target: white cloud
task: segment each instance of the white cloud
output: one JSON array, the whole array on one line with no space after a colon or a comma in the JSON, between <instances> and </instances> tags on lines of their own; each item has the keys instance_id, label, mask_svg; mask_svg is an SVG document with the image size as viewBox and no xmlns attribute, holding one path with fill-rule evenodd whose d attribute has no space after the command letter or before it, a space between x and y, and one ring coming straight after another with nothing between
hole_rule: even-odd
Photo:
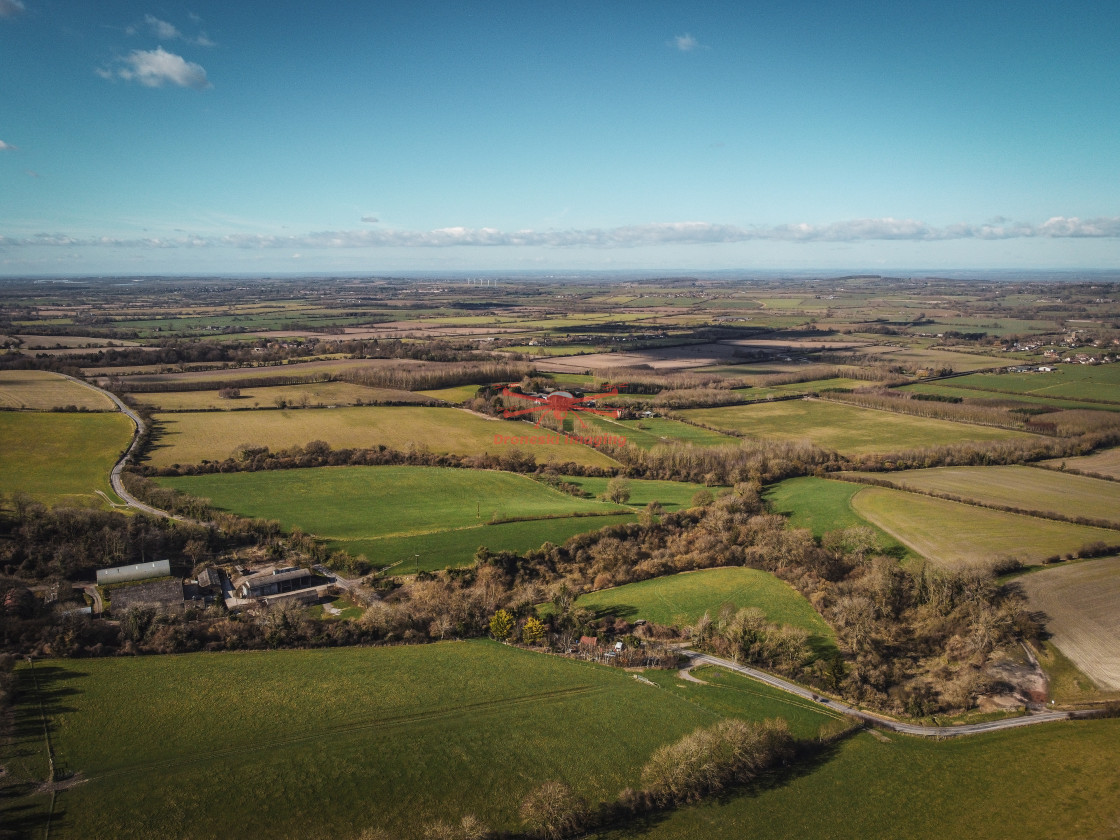
<instances>
[{"instance_id":1,"label":"white cloud","mask_svg":"<svg viewBox=\"0 0 1120 840\"><path fill-rule=\"evenodd\" d=\"M196 63L186 61L179 55L165 51L161 46L151 51L133 50L127 58L121 59L122 65L114 71L107 69L99 69L95 71L104 78L111 78L115 75L125 80L136 81L148 87L159 87L168 83L197 90L211 88L212 84L208 81L205 69Z\"/></svg>"},{"instance_id":2,"label":"white cloud","mask_svg":"<svg viewBox=\"0 0 1120 840\"><path fill-rule=\"evenodd\" d=\"M11 18L17 16L25 11L25 6L22 0L0 0L0 18Z\"/></svg>"},{"instance_id":3,"label":"white cloud","mask_svg":"<svg viewBox=\"0 0 1120 840\"><path fill-rule=\"evenodd\" d=\"M293 235L235 234L212 236L195 235L125 239L103 237L82 239L65 234L40 233L29 237L0 239L4 246L62 246L148 248L193 248L232 247L250 250L280 248L293 250L394 247L425 248L505 246L503 247L614 248L666 245L733 243L756 241L823 242L987 240L1079 238L1120 238L1120 216L1083 220L1073 217L1054 217L1041 224L1017 223L974 225L966 223L937 227L913 220L879 219L852 220L822 225L796 224L749 228L700 222L659 223L598 229L500 231L492 228L449 227L425 231L393 230L360 230L324 231Z\"/></svg>"},{"instance_id":4,"label":"white cloud","mask_svg":"<svg viewBox=\"0 0 1120 840\"><path fill-rule=\"evenodd\" d=\"M179 31L173 24L159 19L148 13L144 19L153 35L162 40L175 40L183 37Z\"/></svg>"},{"instance_id":5,"label":"white cloud","mask_svg":"<svg viewBox=\"0 0 1120 840\"><path fill-rule=\"evenodd\" d=\"M0 140L0 151L6 151L15 150L17 147Z\"/></svg>"},{"instance_id":6,"label":"white cloud","mask_svg":"<svg viewBox=\"0 0 1120 840\"><path fill-rule=\"evenodd\" d=\"M675 36L672 43L679 51L686 52L690 52L702 47L699 41L690 34L686 33L682 35Z\"/></svg>"}]
</instances>

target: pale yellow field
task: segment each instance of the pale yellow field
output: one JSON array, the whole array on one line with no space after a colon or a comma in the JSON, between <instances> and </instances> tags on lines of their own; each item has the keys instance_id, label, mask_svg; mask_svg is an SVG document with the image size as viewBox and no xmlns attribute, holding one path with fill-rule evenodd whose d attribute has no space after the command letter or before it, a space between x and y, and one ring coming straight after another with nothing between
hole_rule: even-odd
<instances>
[{"instance_id":1,"label":"pale yellow field","mask_svg":"<svg viewBox=\"0 0 1120 840\"><path fill-rule=\"evenodd\" d=\"M1032 512L1050 512L1073 518L1084 517L1120 526L1120 483L1071 474L1017 465L978 467L945 467L895 472L875 476L900 488L953 495L975 503L1011 507Z\"/></svg>"},{"instance_id":2,"label":"pale yellow field","mask_svg":"<svg viewBox=\"0 0 1120 840\"><path fill-rule=\"evenodd\" d=\"M258 407L273 408L280 399L288 405L303 407L353 406L377 403L425 403L425 397L408 391L369 388L344 382L325 382L299 385L241 389L239 398L227 399L220 397L217 390L195 391L181 391L162 393L137 393L129 395L134 402L164 411L250 409Z\"/></svg>"},{"instance_id":3,"label":"pale yellow field","mask_svg":"<svg viewBox=\"0 0 1120 840\"><path fill-rule=\"evenodd\" d=\"M32 335L25 334L14 336L22 342L22 348L26 350L35 350L53 348L96 348L113 346L118 347L136 347L139 342L91 336L66 336Z\"/></svg>"},{"instance_id":4,"label":"pale yellow field","mask_svg":"<svg viewBox=\"0 0 1120 840\"><path fill-rule=\"evenodd\" d=\"M1120 558L1112 557L1091 560L1023 576L1017 581L1028 597L1032 608L1045 613L1047 630L1052 636L1052 642L1083 672L1103 690L1120 690Z\"/></svg>"},{"instance_id":5,"label":"pale yellow field","mask_svg":"<svg viewBox=\"0 0 1120 840\"><path fill-rule=\"evenodd\" d=\"M1109 476L1120 479L1120 448L1114 448L1089 455L1062 459L1056 459L1044 462L1049 465L1060 466L1064 463L1069 469Z\"/></svg>"},{"instance_id":6,"label":"pale yellow field","mask_svg":"<svg viewBox=\"0 0 1120 840\"><path fill-rule=\"evenodd\" d=\"M982 566L1001 558L1017 558L1027 565L1041 564L1044 559L1055 554L1073 553L1088 543L1100 541L1110 545L1120 543L1120 532L992 510L891 489L866 487L852 498L852 506L855 511L919 554L946 568Z\"/></svg>"},{"instance_id":7,"label":"pale yellow field","mask_svg":"<svg viewBox=\"0 0 1120 840\"><path fill-rule=\"evenodd\" d=\"M95 411L115 410L114 403L103 394L49 371L0 371L0 407L15 409L44 410L70 406Z\"/></svg>"},{"instance_id":8,"label":"pale yellow field","mask_svg":"<svg viewBox=\"0 0 1120 840\"><path fill-rule=\"evenodd\" d=\"M531 424L487 419L453 407L351 407L331 409L264 410L235 412L219 411L153 415L160 435L149 462L155 467L231 458L241 445L267 446L275 451L321 439L335 448L371 448L379 445L402 450L425 447L431 451L464 454L490 453L499 455L512 449L508 444L494 441L495 436L540 434ZM571 462L596 466L616 466L612 460L594 450L580 445L557 444L522 446L522 450L533 454L538 462Z\"/></svg>"}]
</instances>

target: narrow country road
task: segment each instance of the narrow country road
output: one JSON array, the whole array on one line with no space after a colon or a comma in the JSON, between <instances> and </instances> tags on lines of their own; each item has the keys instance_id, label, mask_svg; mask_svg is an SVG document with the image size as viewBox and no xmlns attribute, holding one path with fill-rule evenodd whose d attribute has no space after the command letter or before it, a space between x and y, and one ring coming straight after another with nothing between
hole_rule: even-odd
<instances>
[{"instance_id":1,"label":"narrow country road","mask_svg":"<svg viewBox=\"0 0 1120 840\"><path fill-rule=\"evenodd\" d=\"M691 661L685 670L704 665L713 665L740 673L779 689L799 696L840 712L900 733L919 736L944 738L983 733L1091 715L1093 711L1056 712L1043 712L979 723L940 727L904 723L881 715L853 708L839 701L824 698L808 689L751 667L740 665L732 661L690 650L681 651Z\"/></svg>"},{"instance_id":2,"label":"narrow country road","mask_svg":"<svg viewBox=\"0 0 1120 840\"><path fill-rule=\"evenodd\" d=\"M128 458L139 444L140 438L146 428L143 420L116 395L81 379L63 374L67 379L93 390L109 398L117 407L124 414L133 422L135 427L131 444L112 469L110 480L111 486L115 493L129 506L151 515L186 522L194 521L147 505L128 493L124 486L121 473Z\"/></svg>"}]
</instances>

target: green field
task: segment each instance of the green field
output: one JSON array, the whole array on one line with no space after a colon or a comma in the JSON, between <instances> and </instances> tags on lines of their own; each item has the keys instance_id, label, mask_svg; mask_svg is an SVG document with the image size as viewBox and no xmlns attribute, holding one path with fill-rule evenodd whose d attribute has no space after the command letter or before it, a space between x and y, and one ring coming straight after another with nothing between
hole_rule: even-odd
<instances>
[{"instance_id":1,"label":"green field","mask_svg":"<svg viewBox=\"0 0 1120 840\"><path fill-rule=\"evenodd\" d=\"M47 504L57 506L108 507L108 502L96 492L102 491L115 502L121 502L111 489L109 478L112 468L132 440L133 424L122 413L47 413L0 412L0 493L24 492Z\"/></svg>"},{"instance_id":2,"label":"green field","mask_svg":"<svg viewBox=\"0 0 1120 840\"><path fill-rule=\"evenodd\" d=\"M964 400L991 400L1006 403L1021 403L1025 406L1038 406L1056 409L1083 409L1120 411L1120 404L1096 403L1019 393L987 391L974 388L956 387L939 382L933 383L928 382L902 386L898 390L906 392L957 398ZM951 379L944 382L957 382L961 379Z\"/></svg>"},{"instance_id":3,"label":"green field","mask_svg":"<svg viewBox=\"0 0 1120 840\"><path fill-rule=\"evenodd\" d=\"M149 406L158 411L190 411L250 409L260 407L271 409L281 400L287 405L319 407L348 406L376 403L422 403L427 401L423 395L401 390L371 388L344 382L323 382L294 385L240 389L240 396L232 399L220 397L218 390L139 393L129 395L132 400L141 405Z\"/></svg>"},{"instance_id":4,"label":"green field","mask_svg":"<svg viewBox=\"0 0 1120 840\"><path fill-rule=\"evenodd\" d=\"M239 446L246 443L278 450L322 439L335 448L373 448L379 445L402 450L425 447L434 452L503 454L511 450L508 444L495 441L495 435L539 435L531 424L486 419L456 408L396 406L232 412L201 412L186 414L156 414L153 418L159 425L160 435L149 460L156 467L224 459L234 455ZM613 460L583 445L550 444L521 447L542 463L552 460L558 463L570 462L598 466L613 466Z\"/></svg>"},{"instance_id":5,"label":"green field","mask_svg":"<svg viewBox=\"0 0 1120 840\"><path fill-rule=\"evenodd\" d=\"M114 403L104 394L57 374L46 371L32 370L9 370L0 372L0 409L23 409L47 411L71 406L91 411L116 411Z\"/></svg>"},{"instance_id":6,"label":"green field","mask_svg":"<svg viewBox=\"0 0 1120 840\"><path fill-rule=\"evenodd\" d=\"M1050 373L1004 373L974 374L953 379L952 386L959 388L974 388L981 391L1081 400L1086 399L1120 403L1120 365L1090 365L1060 364Z\"/></svg>"},{"instance_id":7,"label":"green field","mask_svg":"<svg viewBox=\"0 0 1120 840\"><path fill-rule=\"evenodd\" d=\"M627 479L627 485L630 492L630 498L626 504L633 507L644 507L654 501L658 502L668 511L690 507L693 496L704 489L715 494L726 488L714 487L710 488L700 484L683 482L637 479ZM580 487L597 498L606 491L610 479L595 477L564 476L562 480Z\"/></svg>"},{"instance_id":8,"label":"green field","mask_svg":"<svg viewBox=\"0 0 1120 840\"><path fill-rule=\"evenodd\" d=\"M162 484L212 501L217 507L245 516L279 520L286 529L297 527L355 555L362 554L378 566L406 559L419 568L442 568L469 563L480 544L494 550L524 550L538 547L545 541L561 542L573 534L596 529L621 520L596 514L631 514L628 508L596 500L581 499L556 491L525 476L495 471L440 468L383 466L379 467L336 467L211 475L160 479ZM498 523L515 518L532 521Z\"/></svg>"},{"instance_id":9,"label":"green field","mask_svg":"<svg viewBox=\"0 0 1120 840\"><path fill-rule=\"evenodd\" d=\"M637 786L641 766L657 747L728 714L758 719L787 711L796 734L809 738L827 715L741 679L722 680L712 687L679 685L674 673L656 675L665 688L642 684L625 672L481 641L420 646L216 654L42 662L36 667L59 771L79 773L82 783L58 794L50 835L59 838L229 837L230 819L248 820L255 836L273 838L352 837L374 825L402 837L420 837L424 822L476 814L495 830L516 829L519 800L544 780L563 780L593 802L613 799L625 785ZM10 782L46 776L41 724L27 668L19 670L24 701L17 711L18 740L3 756ZM5 799L8 826L17 816L39 835L49 796Z\"/></svg>"},{"instance_id":10,"label":"green field","mask_svg":"<svg viewBox=\"0 0 1120 840\"><path fill-rule=\"evenodd\" d=\"M1002 466L978 467L943 467L875 474L875 478L887 481L900 488L953 495L975 504L1011 507L1034 512L1053 513L1072 518L1081 517L1104 520L1120 527L1120 483L1026 466ZM1114 538L1120 542L1120 532Z\"/></svg>"},{"instance_id":11,"label":"green field","mask_svg":"<svg viewBox=\"0 0 1120 840\"><path fill-rule=\"evenodd\" d=\"M863 489L862 485L841 481L811 477L800 477L786 480L767 488L763 495L773 511L789 517L790 526L796 528L809 528L818 539L830 531L852 527L869 527L875 532L884 551L894 554L907 552L905 546L889 534L862 517L852 508L851 498Z\"/></svg>"},{"instance_id":12,"label":"green field","mask_svg":"<svg viewBox=\"0 0 1120 840\"><path fill-rule=\"evenodd\" d=\"M808 601L787 583L764 571L740 567L724 567L657 578L585 594L577 600L577 604L603 615L612 615L632 621L640 619L681 627L694 624L706 611L713 619L724 604L733 604L736 608L753 607L761 609L771 623L801 628L810 633L811 643L818 649L835 646L834 633Z\"/></svg>"},{"instance_id":13,"label":"green field","mask_svg":"<svg viewBox=\"0 0 1120 840\"><path fill-rule=\"evenodd\" d=\"M984 564L999 558L1017 558L1029 565L1038 564L1051 555L1074 552L1086 544L1098 541L1113 544L1119 541L1117 532L999 511L878 487L867 487L851 498L854 510L920 555L948 568L959 568Z\"/></svg>"},{"instance_id":14,"label":"green field","mask_svg":"<svg viewBox=\"0 0 1120 840\"><path fill-rule=\"evenodd\" d=\"M685 418L714 428L738 431L751 437L808 442L847 455L888 452L967 441L986 441L1022 437L1023 433L994 428L891 413L820 400L807 399L739 406L685 410L680 414Z\"/></svg>"},{"instance_id":15,"label":"green field","mask_svg":"<svg viewBox=\"0 0 1120 840\"><path fill-rule=\"evenodd\" d=\"M432 571L471 564L476 551L483 546L492 551L511 551L519 554L541 547L545 542L560 546L573 536L610 526L637 522L636 513L599 516L585 516L478 525L411 536L399 536L338 541L328 540L328 548L345 550L355 556L362 555L378 567L392 570L396 574L407 574L417 571Z\"/></svg>"},{"instance_id":16,"label":"green field","mask_svg":"<svg viewBox=\"0 0 1120 840\"><path fill-rule=\"evenodd\" d=\"M940 742L890 735L882 742L865 733L835 746L810 767L796 766L770 777L745 792L677 811L637 829L597 835L602 840L695 840L821 838L832 840L944 840L948 838L1062 840L1073 838L1116 838L1120 825L1120 778L1115 771L1115 757L1120 747L1120 720L1066 722Z\"/></svg>"},{"instance_id":17,"label":"green field","mask_svg":"<svg viewBox=\"0 0 1120 840\"><path fill-rule=\"evenodd\" d=\"M574 434L609 434L622 436L631 444L647 450L659 445L680 443L704 446L739 445L736 438L674 420L657 417L634 420L619 420L583 413L573 422ZM589 426L591 430L582 428L581 424Z\"/></svg>"},{"instance_id":18,"label":"green field","mask_svg":"<svg viewBox=\"0 0 1120 840\"><path fill-rule=\"evenodd\" d=\"M418 394L450 403L457 404L473 399L477 394L480 387L476 385L464 385L416 392Z\"/></svg>"}]
</instances>

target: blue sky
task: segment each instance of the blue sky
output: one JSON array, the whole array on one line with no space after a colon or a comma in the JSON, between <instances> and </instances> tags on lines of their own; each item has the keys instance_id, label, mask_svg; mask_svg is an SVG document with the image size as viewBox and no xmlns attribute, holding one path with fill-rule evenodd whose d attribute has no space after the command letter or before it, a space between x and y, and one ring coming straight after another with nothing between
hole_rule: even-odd
<instances>
[{"instance_id":1,"label":"blue sky","mask_svg":"<svg viewBox=\"0 0 1120 840\"><path fill-rule=\"evenodd\" d=\"M1117 267L1120 261L1120 4L1112 2L804 2L664 3L627 0L546 4L518 2L152 2L0 0L0 274L331 272L455 269Z\"/></svg>"}]
</instances>

